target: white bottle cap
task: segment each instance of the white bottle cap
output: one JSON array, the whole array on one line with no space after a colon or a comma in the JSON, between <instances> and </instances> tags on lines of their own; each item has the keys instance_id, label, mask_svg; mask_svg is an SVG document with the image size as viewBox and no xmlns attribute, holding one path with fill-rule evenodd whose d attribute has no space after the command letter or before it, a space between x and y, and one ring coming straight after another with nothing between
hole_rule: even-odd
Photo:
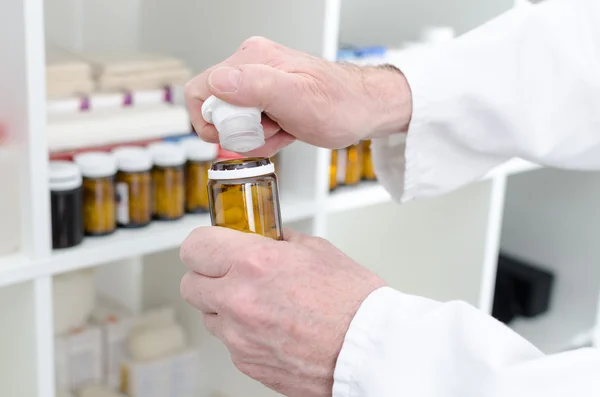
<instances>
[{"instance_id":1,"label":"white bottle cap","mask_svg":"<svg viewBox=\"0 0 600 397\"><path fill-rule=\"evenodd\" d=\"M51 191L68 191L80 187L82 183L82 176L79 167L74 163L66 161L51 161L49 164L49 187Z\"/></svg>"},{"instance_id":2,"label":"white bottle cap","mask_svg":"<svg viewBox=\"0 0 600 397\"><path fill-rule=\"evenodd\" d=\"M117 148L112 151L118 162L118 167L120 171L133 173L138 172L145 172L150 170L153 164L151 154L145 149L140 147L130 146L122 147Z\"/></svg>"},{"instance_id":3,"label":"white bottle cap","mask_svg":"<svg viewBox=\"0 0 600 397\"><path fill-rule=\"evenodd\" d=\"M183 147L186 153L187 159L192 161L205 162L213 161L217 158L218 152L218 145L206 142L201 139L197 137L188 137L190 138L185 138L179 141L182 147Z\"/></svg>"},{"instance_id":4,"label":"white bottle cap","mask_svg":"<svg viewBox=\"0 0 600 397\"><path fill-rule=\"evenodd\" d=\"M262 113L261 109L235 106L221 100L212 96L202 105L202 113L204 120L208 123L214 124L219 134L219 138L220 144L223 149L235 152L242 153L248 152L262 147L265 143L264 131L261 122Z\"/></svg>"},{"instance_id":5,"label":"white bottle cap","mask_svg":"<svg viewBox=\"0 0 600 397\"><path fill-rule=\"evenodd\" d=\"M160 167L177 167L183 165L186 160L185 152L181 146L174 143L166 142L157 142L159 143L154 143L148 146L148 150L152 157L154 164Z\"/></svg>"},{"instance_id":6,"label":"white bottle cap","mask_svg":"<svg viewBox=\"0 0 600 397\"><path fill-rule=\"evenodd\" d=\"M432 45L436 45L444 43L450 41L454 39L456 34L454 28L446 26L440 27L431 27L425 28L422 32L422 38L425 43Z\"/></svg>"},{"instance_id":7,"label":"white bottle cap","mask_svg":"<svg viewBox=\"0 0 600 397\"><path fill-rule=\"evenodd\" d=\"M83 176L89 178L103 178L115 175L117 171L117 161L113 154L102 152L89 152L74 156L74 161L80 168Z\"/></svg>"}]
</instances>

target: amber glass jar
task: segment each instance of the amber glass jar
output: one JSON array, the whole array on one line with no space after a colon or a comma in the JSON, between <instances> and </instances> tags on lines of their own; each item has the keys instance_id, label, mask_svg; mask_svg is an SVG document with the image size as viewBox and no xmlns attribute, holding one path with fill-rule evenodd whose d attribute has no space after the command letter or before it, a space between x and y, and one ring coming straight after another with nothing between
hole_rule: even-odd
<instances>
[{"instance_id":1,"label":"amber glass jar","mask_svg":"<svg viewBox=\"0 0 600 397\"><path fill-rule=\"evenodd\" d=\"M101 236L113 233L116 229L116 208L115 175L117 171L117 163L116 159L112 154L100 152L89 152L75 156L74 161L80 167L83 178L83 197L84 219L84 230L86 235L91 236Z\"/></svg>"},{"instance_id":2,"label":"amber glass jar","mask_svg":"<svg viewBox=\"0 0 600 397\"><path fill-rule=\"evenodd\" d=\"M138 228L146 226L152 221L152 186L151 179L152 159L149 152L146 149L138 147L121 147L112 151L118 162L118 172L116 178L117 206L117 221L119 226L125 228Z\"/></svg>"},{"instance_id":3,"label":"amber glass jar","mask_svg":"<svg viewBox=\"0 0 600 397\"><path fill-rule=\"evenodd\" d=\"M338 150L332 150L331 154L330 175L330 190L333 191L338 185L338 175L337 171L338 167Z\"/></svg>"},{"instance_id":4,"label":"amber glass jar","mask_svg":"<svg viewBox=\"0 0 600 397\"><path fill-rule=\"evenodd\" d=\"M363 148L361 143L349 147L345 150L346 160L346 172L344 184L347 185L356 185L361 181L363 172Z\"/></svg>"},{"instance_id":5,"label":"amber glass jar","mask_svg":"<svg viewBox=\"0 0 600 397\"><path fill-rule=\"evenodd\" d=\"M180 143L185 151L187 160L185 168L186 213L205 213L209 211L208 190L208 172L216 158L218 153L218 145L205 142L196 137L183 139Z\"/></svg>"},{"instance_id":6,"label":"amber glass jar","mask_svg":"<svg viewBox=\"0 0 600 397\"><path fill-rule=\"evenodd\" d=\"M209 195L211 219L213 226L225 227L248 233L256 233L277 240L283 240L277 177L274 172L274 167L268 158L251 158L249 159L230 160L214 163L209 172Z\"/></svg>"},{"instance_id":7,"label":"amber glass jar","mask_svg":"<svg viewBox=\"0 0 600 397\"><path fill-rule=\"evenodd\" d=\"M185 191L184 168L186 157L183 148L179 145L172 143L163 142L149 146L149 150L151 154L154 165L152 172L152 185L153 213L155 219L166 221L181 219L185 213Z\"/></svg>"},{"instance_id":8,"label":"amber glass jar","mask_svg":"<svg viewBox=\"0 0 600 397\"><path fill-rule=\"evenodd\" d=\"M373 181L377 179L374 169L373 162L372 163L371 141L369 140L362 142L363 148L363 171L362 169L363 174L362 176L364 180Z\"/></svg>"},{"instance_id":9,"label":"amber glass jar","mask_svg":"<svg viewBox=\"0 0 600 397\"><path fill-rule=\"evenodd\" d=\"M363 167L363 151L362 144L357 144L344 149L336 150L334 155L332 152L332 163L330 173L330 186L354 185L358 184L362 179ZM333 183L334 173L335 175L335 184Z\"/></svg>"}]
</instances>

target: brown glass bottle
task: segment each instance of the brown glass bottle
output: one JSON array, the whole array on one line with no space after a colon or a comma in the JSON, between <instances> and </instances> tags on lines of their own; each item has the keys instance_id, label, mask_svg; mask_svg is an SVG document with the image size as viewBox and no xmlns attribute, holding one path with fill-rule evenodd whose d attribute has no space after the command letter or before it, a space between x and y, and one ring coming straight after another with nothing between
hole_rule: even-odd
<instances>
[{"instance_id":1,"label":"brown glass bottle","mask_svg":"<svg viewBox=\"0 0 600 397\"><path fill-rule=\"evenodd\" d=\"M330 174L330 191L332 191L337 188L338 184L338 151L336 150L332 150L331 153Z\"/></svg>"},{"instance_id":2,"label":"brown glass bottle","mask_svg":"<svg viewBox=\"0 0 600 397\"><path fill-rule=\"evenodd\" d=\"M374 169L373 162L372 163L371 141L369 140L362 142L363 148L363 180L373 181L377 179Z\"/></svg>"},{"instance_id":3,"label":"brown glass bottle","mask_svg":"<svg viewBox=\"0 0 600 397\"><path fill-rule=\"evenodd\" d=\"M346 185L354 185L359 184L362 178L363 168L363 150L361 144L349 146L345 151L346 159L346 173L344 183Z\"/></svg>"},{"instance_id":4,"label":"brown glass bottle","mask_svg":"<svg viewBox=\"0 0 600 397\"><path fill-rule=\"evenodd\" d=\"M117 205L117 221L119 226L125 228L137 228L147 226L152 220L152 182L151 178L152 160L148 151L142 148L129 147L115 149L113 152L118 161L118 166L119 170L116 177Z\"/></svg>"},{"instance_id":5,"label":"brown glass bottle","mask_svg":"<svg viewBox=\"0 0 600 397\"><path fill-rule=\"evenodd\" d=\"M207 187L208 183L208 173L213 161L217 158L218 149L217 145L205 142L196 137L184 139L180 142L186 153L187 160L185 168L185 172L186 212L194 214L197 213L205 213L209 211L209 206L208 191Z\"/></svg>"},{"instance_id":6,"label":"brown glass bottle","mask_svg":"<svg viewBox=\"0 0 600 397\"><path fill-rule=\"evenodd\" d=\"M152 145L149 149L153 157L154 166L152 170L152 194L154 219L165 221L177 220L183 217L185 213L185 192L184 165L186 159L184 149L174 143L163 143Z\"/></svg>"},{"instance_id":7,"label":"brown glass bottle","mask_svg":"<svg viewBox=\"0 0 600 397\"><path fill-rule=\"evenodd\" d=\"M114 156L108 153L94 152L90 152L76 156L74 160L80 167L83 177L83 193L84 227L85 234L89 236L101 236L113 233L116 229L117 224L116 219L116 209L115 176L117 169L117 162Z\"/></svg>"},{"instance_id":8,"label":"brown glass bottle","mask_svg":"<svg viewBox=\"0 0 600 397\"><path fill-rule=\"evenodd\" d=\"M244 232L259 234L277 240L283 240L277 177L274 172L274 167L269 159L259 158L231 160L214 163L209 172L209 197L211 218L213 226L225 227Z\"/></svg>"}]
</instances>

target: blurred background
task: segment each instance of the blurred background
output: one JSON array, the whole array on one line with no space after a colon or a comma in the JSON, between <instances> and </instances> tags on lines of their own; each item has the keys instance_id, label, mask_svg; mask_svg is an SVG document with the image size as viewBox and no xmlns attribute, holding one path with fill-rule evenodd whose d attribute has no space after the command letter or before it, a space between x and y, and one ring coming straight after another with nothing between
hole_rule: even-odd
<instances>
[{"instance_id":1,"label":"blurred background","mask_svg":"<svg viewBox=\"0 0 600 397\"><path fill-rule=\"evenodd\" d=\"M399 63L403 54L447 41L524 2L508 0L305 0L299 3L270 0L3 0L0 8L0 242L0 395L15 397L93 396L172 397L271 396L275 394L236 371L225 348L205 331L198 313L179 299L179 282L185 270L178 257L178 246L193 228L211 223L202 206L139 225L121 213L122 195L114 202L98 200L104 189L117 189L124 162L117 159L115 148L139 148L126 158L136 164L133 174L149 172L153 165L132 154L144 151L158 165L151 148L166 145L171 148L168 166L178 170L236 156L210 145L191 152L187 143L194 135L181 93L187 79L232 54L247 37L260 35L320 57L360 64ZM551 170L516 159L496 169L479 182L443 197L401 206L392 202L372 172L368 141L334 152L296 143L274 158L280 183L283 220L287 227L327 238L360 263L381 274L396 289L440 300L462 299L495 316L549 354L595 344L600 285L600 246L594 241L600 230L600 174ZM90 205L91 197L102 204Z\"/></svg>"}]
</instances>

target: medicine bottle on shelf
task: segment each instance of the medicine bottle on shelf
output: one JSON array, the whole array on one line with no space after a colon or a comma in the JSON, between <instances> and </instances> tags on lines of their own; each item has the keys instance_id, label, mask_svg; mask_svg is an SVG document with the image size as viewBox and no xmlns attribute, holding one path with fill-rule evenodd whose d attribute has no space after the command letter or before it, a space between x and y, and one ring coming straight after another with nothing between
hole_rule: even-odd
<instances>
[{"instance_id":1,"label":"medicine bottle on shelf","mask_svg":"<svg viewBox=\"0 0 600 397\"><path fill-rule=\"evenodd\" d=\"M337 170L338 164L338 150L332 150L331 153L330 173L330 191L332 191L336 189L338 185L338 174Z\"/></svg>"},{"instance_id":2,"label":"medicine bottle on shelf","mask_svg":"<svg viewBox=\"0 0 600 397\"><path fill-rule=\"evenodd\" d=\"M51 161L49 165L49 183L51 202L52 244L53 249L61 249L73 247L81 243L84 236L83 207L82 184L82 176L79 168L75 163L64 161Z\"/></svg>"},{"instance_id":3,"label":"medicine bottle on shelf","mask_svg":"<svg viewBox=\"0 0 600 397\"><path fill-rule=\"evenodd\" d=\"M118 163L118 172L116 178L117 206L117 222L120 227L129 228L138 228L146 226L152 221L152 191L151 170L153 165L151 155L146 149L139 147L120 147L113 150Z\"/></svg>"},{"instance_id":4,"label":"medicine bottle on shelf","mask_svg":"<svg viewBox=\"0 0 600 397\"><path fill-rule=\"evenodd\" d=\"M186 187L185 185L186 197L186 213L205 213L209 211L208 190L208 172L217 157L219 147L215 144L205 142L196 137L190 137L179 141L185 151L187 160L185 169Z\"/></svg>"},{"instance_id":5,"label":"medicine bottle on shelf","mask_svg":"<svg viewBox=\"0 0 600 397\"><path fill-rule=\"evenodd\" d=\"M269 159L261 158L228 160L215 163L209 172L209 197L211 218L213 226L225 227L248 233L256 233L277 240L283 240L277 177L274 172L274 167Z\"/></svg>"},{"instance_id":6,"label":"medicine bottle on shelf","mask_svg":"<svg viewBox=\"0 0 600 397\"><path fill-rule=\"evenodd\" d=\"M91 236L102 236L112 234L116 229L116 206L115 177L117 170L117 162L115 157L111 153L97 152L90 152L77 155L74 158L75 163L80 167L83 178L83 197L84 219L84 230L86 235Z\"/></svg>"},{"instance_id":7,"label":"medicine bottle on shelf","mask_svg":"<svg viewBox=\"0 0 600 397\"><path fill-rule=\"evenodd\" d=\"M185 215L185 192L184 167L186 160L185 150L180 145L173 143L162 142L152 144L148 148L151 154L154 165L152 172L152 181L153 213L155 219L167 221L180 219Z\"/></svg>"},{"instance_id":8,"label":"medicine bottle on shelf","mask_svg":"<svg viewBox=\"0 0 600 397\"><path fill-rule=\"evenodd\" d=\"M360 143L337 151L336 173L337 185L340 186L345 185L350 186L358 184L362 180L363 158L363 151L362 146Z\"/></svg>"},{"instance_id":9,"label":"medicine bottle on shelf","mask_svg":"<svg viewBox=\"0 0 600 397\"><path fill-rule=\"evenodd\" d=\"M372 163L371 141L369 140L362 142L363 148L363 179L369 181L373 181L377 179L374 169L373 162Z\"/></svg>"}]
</instances>

